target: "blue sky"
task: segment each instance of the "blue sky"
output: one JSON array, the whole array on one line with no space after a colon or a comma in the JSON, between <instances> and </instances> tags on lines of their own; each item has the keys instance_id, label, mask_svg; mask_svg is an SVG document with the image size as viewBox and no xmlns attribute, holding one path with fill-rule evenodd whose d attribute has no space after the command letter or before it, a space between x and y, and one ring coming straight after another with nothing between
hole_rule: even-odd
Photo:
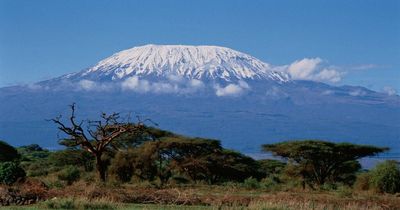
<instances>
[{"instance_id":1,"label":"blue sky","mask_svg":"<svg viewBox=\"0 0 400 210\"><path fill-rule=\"evenodd\" d=\"M341 80L335 84L339 85L346 84L363 86L380 91L385 87L390 87L400 91L400 1L370 1L366 0L342 1L243 1L156 1L88 0L84 1L0 0L0 87L17 84L26 84L81 70L118 51L135 46L152 43L159 44L216 45L229 47L252 55L273 65L287 65L304 58L320 58L326 66L341 73Z\"/></svg>"}]
</instances>

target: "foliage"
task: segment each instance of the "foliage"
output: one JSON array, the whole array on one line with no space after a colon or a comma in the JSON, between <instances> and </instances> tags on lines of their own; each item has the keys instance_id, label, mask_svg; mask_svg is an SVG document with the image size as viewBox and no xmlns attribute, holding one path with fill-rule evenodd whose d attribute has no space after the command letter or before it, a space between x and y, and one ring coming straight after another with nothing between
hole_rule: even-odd
<instances>
[{"instance_id":1,"label":"foliage","mask_svg":"<svg viewBox=\"0 0 400 210\"><path fill-rule=\"evenodd\" d=\"M243 186L250 189L256 189L261 187L259 186L261 186L259 181L256 178L250 177L246 179L245 179L243 183Z\"/></svg>"},{"instance_id":2,"label":"foliage","mask_svg":"<svg viewBox=\"0 0 400 210\"><path fill-rule=\"evenodd\" d=\"M286 163L278 160L270 159L263 159L256 161L259 163L261 172L265 173L266 176L270 176L276 174L280 174L284 169L286 165Z\"/></svg>"},{"instance_id":3,"label":"foliage","mask_svg":"<svg viewBox=\"0 0 400 210\"><path fill-rule=\"evenodd\" d=\"M111 143L112 149L113 149L117 148L118 151L122 150L126 150L130 148L135 148L140 146L144 143L149 141L153 141L160 140L170 137L175 137L179 136L179 135L172 133L172 132L149 126L145 126L142 128L142 132L138 133L126 133L122 134Z\"/></svg>"},{"instance_id":4,"label":"foliage","mask_svg":"<svg viewBox=\"0 0 400 210\"><path fill-rule=\"evenodd\" d=\"M150 181L158 179L162 185L173 177L180 177L180 179L190 180L194 182L203 181L210 183L229 181L242 181L250 176L260 178L259 165L255 160L240 153L228 150L224 150L221 146L219 141L207 139L195 138L191 138L175 135L173 136L164 136L157 140L146 142L136 148L131 148L125 151L119 151L111 162L110 171L118 180L125 182L129 181L133 176L141 180L148 180Z\"/></svg>"},{"instance_id":5,"label":"foliage","mask_svg":"<svg viewBox=\"0 0 400 210\"><path fill-rule=\"evenodd\" d=\"M114 113L110 114L102 113L99 120L90 120L77 122L75 114L76 107L74 102L70 107L71 109L71 114L69 118L68 124L61 121L62 116L61 115L55 118L51 119L67 137L59 141L60 144L70 148L80 148L90 153L95 157L96 165L96 169L99 177L102 182L106 182L106 173L108 164L107 160L105 161L103 157L108 150L113 147L113 142L127 134L132 135L140 135L145 127L144 123L140 121L136 124L130 123L125 123L121 122L119 113ZM87 122L85 130L83 127L84 122Z\"/></svg>"},{"instance_id":6,"label":"foliage","mask_svg":"<svg viewBox=\"0 0 400 210\"><path fill-rule=\"evenodd\" d=\"M16 163L14 162L4 162L0 163L0 183L4 184L9 185L14 183L20 179L24 178L26 175L25 171Z\"/></svg>"},{"instance_id":7,"label":"foliage","mask_svg":"<svg viewBox=\"0 0 400 210\"><path fill-rule=\"evenodd\" d=\"M278 188L279 188L282 183L281 179L277 176L276 175L272 175L265 178L260 181L260 185L264 188L268 189L269 190L274 190Z\"/></svg>"},{"instance_id":8,"label":"foliage","mask_svg":"<svg viewBox=\"0 0 400 210\"><path fill-rule=\"evenodd\" d=\"M27 173L27 176L33 177L38 176L44 176L54 171L58 171L60 169L52 167L46 159L42 160L28 161L21 162L21 168L22 166Z\"/></svg>"},{"instance_id":9,"label":"foliage","mask_svg":"<svg viewBox=\"0 0 400 210\"><path fill-rule=\"evenodd\" d=\"M74 182L78 180L79 180L80 176L80 172L78 168L74 166L69 166L67 167L61 171L60 171L58 175L58 179L62 181L66 181L68 185L70 185Z\"/></svg>"},{"instance_id":10,"label":"foliage","mask_svg":"<svg viewBox=\"0 0 400 210\"><path fill-rule=\"evenodd\" d=\"M142 180L154 180L156 177L162 184L168 181L173 175L173 173L178 172L186 175L193 180L197 180L204 179L207 173L206 165L207 165L203 157L211 153L217 149L221 149L218 141L207 140L203 139L192 139L180 136L172 137L167 137L163 136L158 140L145 142L144 144L136 148L131 148L126 151L118 152L112 162L110 171L121 181L129 181L132 175Z\"/></svg>"},{"instance_id":11,"label":"foliage","mask_svg":"<svg viewBox=\"0 0 400 210\"><path fill-rule=\"evenodd\" d=\"M258 179L262 178L264 173L260 172L259 163L250 157L247 156L235 151L223 149L221 152L213 153L210 156L211 164L210 168L212 177L211 183L214 183L226 181L236 181L243 182L246 178L253 177Z\"/></svg>"},{"instance_id":12,"label":"foliage","mask_svg":"<svg viewBox=\"0 0 400 210\"><path fill-rule=\"evenodd\" d=\"M0 162L4 162L11 161L18 159L20 156L15 148L11 146L5 142L0 140Z\"/></svg>"},{"instance_id":13,"label":"foliage","mask_svg":"<svg viewBox=\"0 0 400 210\"><path fill-rule=\"evenodd\" d=\"M48 159L50 164L55 166L58 167L65 167L63 166L73 165L78 167L82 167L87 171L92 171L94 167L94 156L88 152L83 150L73 149L65 149L67 150L62 150L54 152L50 154Z\"/></svg>"},{"instance_id":14,"label":"foliage","mask_svg":"<svg viewBox=\"0 0 400 210\"><path fill-rule=\"evenodd\" d=\"M126 151L121 151L117 152L114 158L112 159L110 169L110 173L116 177L118 181L125 182L129 182L134 174L135 170L135 168L137 165L137 155L139 154L132 149L130 149Z\"/></svg>"},{"instance_id":15,"label":"foliage","mask_svg":"<svg viewBox=\"0 0 400 210\"><path fill-rule=\"evenodd\" d=\"M33 144L29 145L23 146L17 148L18 153L21 154L22 158L22 161L28 161L44 159L48 157L50 153L48 150L42 148L37 144Z\"/></svg>"},{"instance_id":16,"label":"foliage","mask_svg":"<svg viewBox=\"0 0 400 210\"><path fill-rule=\"evenodd\" d=\"M327 182L333 183L338 182L342 182L350 185L355 179L355 172L359 170L361 167L357 160L362 157L374 155L388 149L364 145L358 145L347 143L335 143L317 140L305 140L303 141L289 141L273 144L262 145L263 150L271 152L275 155L277 155L287 159L293 164L295 174L303 179L303 182L306 183L313 188L313 185L321 186Z\"/></svg>"},{"instance_id":17,"label":"foliage","mask_svg":"<svg viewBox=\"0 0 400 210\"><path fill-rule=\"evenodd\" d=\"M381 192L390 193L395 193L400 192L400 174L399 163L395 161L391 160L388 160L378 164L371 172L372 180L372 182L375 188L376 189Z\"/></svg>"},{"instance_id":18,"label":"foliage","mask_svg":"<svg viewBox=\"0 0 400 210\"><path fill-rule=\"evenodd\" d=\"M18 153L21 154L21 160L20 165L26 172L28 177L29 176L38 176L47 175L52 168L47 160L48 160L48 156L52 153L51 152L47 150L42 148L38 145L36 144L30 144L32 145L22 146L17 148Z\"/></svg>"}]
</instances>

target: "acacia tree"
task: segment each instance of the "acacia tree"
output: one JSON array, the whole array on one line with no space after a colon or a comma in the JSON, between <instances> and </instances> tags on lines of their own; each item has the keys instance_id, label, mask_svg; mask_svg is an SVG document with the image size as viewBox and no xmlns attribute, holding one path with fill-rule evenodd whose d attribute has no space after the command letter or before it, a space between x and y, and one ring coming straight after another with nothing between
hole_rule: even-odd
<instances>
[{"instance_id":1,"label":"acacia tree","mask_svg":"<svg viewBox=\"0 0 400 210\"><path fill-rule=\"evenodd\" d=\"M113 142L124 134L130 133L130 135L138 135L143 132L145 125L139 118L139 122L135 124L129 122L125 123L121 122L119 113L113 113L109 115L102 112L100 120L94 121L83 121L77 122L75 114L76 107L74 102L70 107L71 109L71 114L69 118L69 126L61 121L62 115L50 120L58 125L58 129L65 133L69 138L62 139L59 143L62 145L70 147L80 147L94 156L96 161L96 170L101 181L106 182L106 174L107 162L101 158L109 147L114 147ZM87 128L83 129L84 122L86 122Z\"/></svg>"},{"instance_id":2,"label":"acacia tree","mask_svg":"<svg viewBox=\"0 0 400 210\"><path fill-rule=\"evenodd\" d=\"M264 151L272 152L273 154L289 160L294 168L295 173L303 178L303 188L307 183L312 189L314 185L320 186L327 182L351 182L352 178L355 178L354 173L361 167L357 160L364 157L378 154L389 149L383 148L365 145L359 145L347 143L335 143L318 140L306 140L302 141L289 141L272 144L261 145Z\"/></svg>"}]
</instances>

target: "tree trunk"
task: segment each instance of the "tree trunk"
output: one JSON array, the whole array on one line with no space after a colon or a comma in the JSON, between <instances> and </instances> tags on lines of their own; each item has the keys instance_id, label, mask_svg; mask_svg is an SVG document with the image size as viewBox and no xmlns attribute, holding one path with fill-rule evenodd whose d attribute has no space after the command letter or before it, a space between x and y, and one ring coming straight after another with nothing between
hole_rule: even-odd
<instances>
[{"instance_id":1,"label":"tree trunk","mask_svg":"<svg viewBox=\"0 0 400 210\"><path fill-rule=\"evenodd\" d=\"M98 173L99 179L103 182L107 181L106 180L106 166L105 162L101 159L101 155L96 155L96 168Z\"/></svg>"}]
</instances>

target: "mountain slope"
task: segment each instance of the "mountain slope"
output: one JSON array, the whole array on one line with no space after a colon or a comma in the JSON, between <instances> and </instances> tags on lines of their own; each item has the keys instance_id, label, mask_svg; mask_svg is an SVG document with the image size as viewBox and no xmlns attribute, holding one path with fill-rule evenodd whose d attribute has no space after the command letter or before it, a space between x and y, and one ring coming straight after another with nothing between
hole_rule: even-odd
<instances>
[{"instance_id":1,"label":"mountain slope","mask_svg":"<svg viewBox=\"0 0 400 210\"><path fill-rule=\"evenodd\" d=\"M248 153L259 153L259 145L270 142L291 139L314 138L389 146L400 152L400 148L397 142L400 138L400 97L396 95L389 95L354 86L333 86L319 82L291 80L287 74L275 71L273 66L265 63L249 55L226 48L212 46L146 45L119 52L84 70L27 86L19 86L0 88L0 138L18 145L39 142L44 146L53 147L57 146L57 130L54 125L44 120L61 114L68 115L68 103L77 102L79 116L83 119L96 118L101 111L126 113L131 112L148 117L160 124L161 128L168 129L187 135L220 139L225 146Z\"/></svg>"},{"instance_id":2,"label":"mountain slope","mask_svg":"<svg viewBox=\"0 0 400 210\"><path fill-rule=\"evenodd\" d=\"M288 81L288 75L281 72L273 71L271 66L251 56L228 48L215 46L196 46L174 45L147 45L136 47L119 52L101 61L92 67L80 72L62 77L64 79L77 79L109 80L116 81L132 76L148 77L149 76L165 77L172 76L180 76L189 79L198 79L202 80L209 79L215 80L216 79L228 81L235 81L243 79L270 79L280 81Z\"/></svg>"}]
</instances>

